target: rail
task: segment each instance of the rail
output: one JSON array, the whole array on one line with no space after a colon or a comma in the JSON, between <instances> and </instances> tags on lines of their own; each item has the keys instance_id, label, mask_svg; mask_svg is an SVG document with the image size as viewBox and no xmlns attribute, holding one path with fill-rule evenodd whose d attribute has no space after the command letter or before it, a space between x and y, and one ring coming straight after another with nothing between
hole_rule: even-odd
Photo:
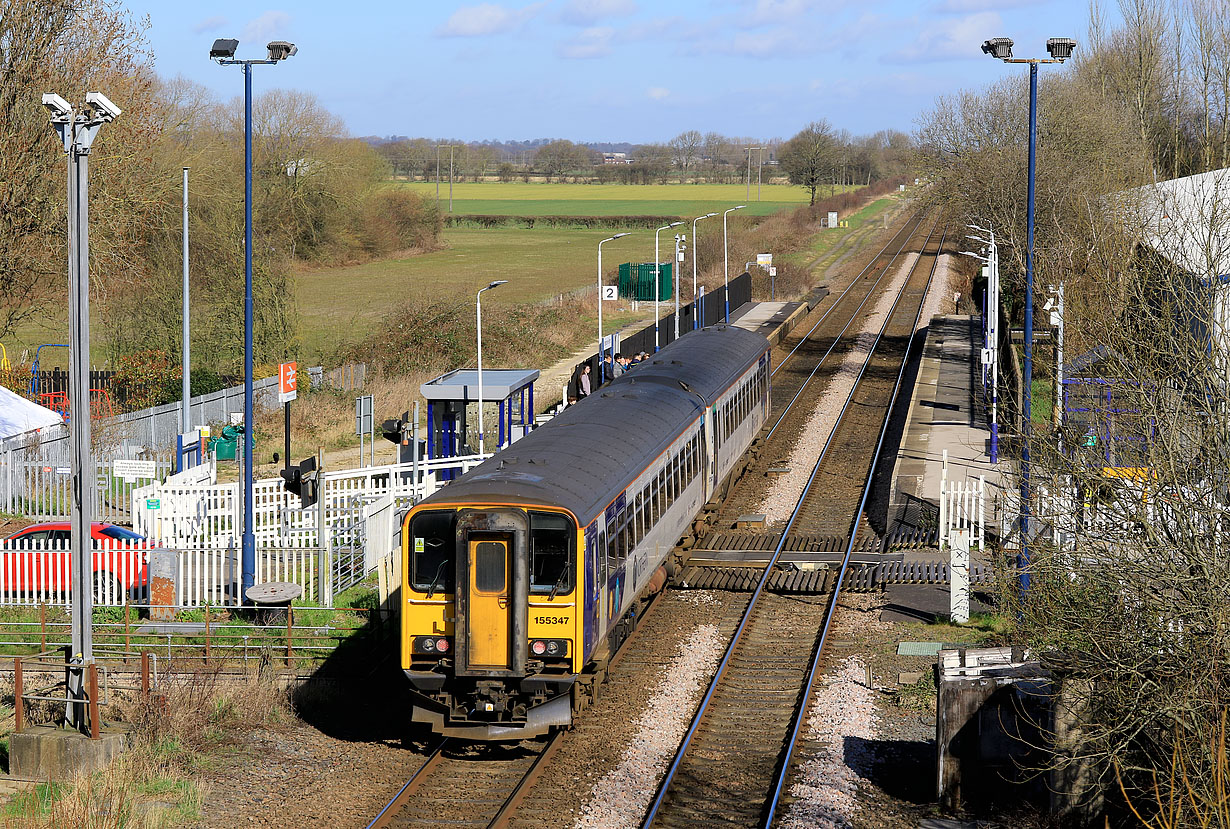
<instances>
[{"instance_id":1,"label":"rail","mask_svg":"<svg viewBox=\"0 0 1230 829\"><path fill-rule=\"evenodd\" d=\"M661 781L643 822L644 827L652 826L666 800L676 776L744 634L803 509L840 430L842 422L850 408L898 307L909 286L908 278L894 301L846 397L835 424L824 444L767 564L762 569L754 591L670 766ZM833 583L832 591L819 639L810 659L807 680L793 715L785 757L778 765L771 786L768 825L771 821L803 713L806 709L819 660L857 537L857 525L872 488L878 457L901 386L909 351L907 344L881 427L877 445L853 520L838 577ZM938 255L929 274L909 337L912 344L919 319L938 261ZM934 227L928 234L924 249L930 242ZM799 399L797 393L786 409ZM821 362L832 352L831 347ZM944 240L941 236L940 250Z\"/></svg>"}]
</instances>

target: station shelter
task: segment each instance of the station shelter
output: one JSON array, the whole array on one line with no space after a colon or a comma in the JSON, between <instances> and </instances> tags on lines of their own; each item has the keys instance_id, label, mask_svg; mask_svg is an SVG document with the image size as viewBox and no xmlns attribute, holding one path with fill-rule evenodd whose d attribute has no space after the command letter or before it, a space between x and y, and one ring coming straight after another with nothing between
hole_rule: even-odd
<instances>
[{"instance_id":1,"label":"station shelter","mask_svg":"<svg viewBox=\"0 0 1230 829\"><path fill-rule=\"evenodd\" d=\"M470 405L479 403L477 369L457 369L422 384L420 391L427 402L426 459L457 457L478 454L477 414L470 420ZM534 425L534 384L541 372L531 369L484 369L482 373L482 404L496 403L496 422L485 421L484 427L488 434L484 441L486 449L497 451L528 433ZM441 470L440 479L450 480L459 473L459 469Z\"/></svg>"},{"instance_id":2,"label":"station shelter","mask_svg":"<svg viewBox=\"0 0 1230 829\"><path fill-rule=\"evenodd\" d=\"M1121 356L1112 349L1102 345L1065 363L1062 396L1065 423L1070 433L1078 436L1077 443L1097 459L1107 477L1132 477L1147 463L1148 443L1156 436L1156 422L1142 411L1139 402L1141 388L1137 382L1123 377L1113 366Z\"/></svg>"}]
</instances>

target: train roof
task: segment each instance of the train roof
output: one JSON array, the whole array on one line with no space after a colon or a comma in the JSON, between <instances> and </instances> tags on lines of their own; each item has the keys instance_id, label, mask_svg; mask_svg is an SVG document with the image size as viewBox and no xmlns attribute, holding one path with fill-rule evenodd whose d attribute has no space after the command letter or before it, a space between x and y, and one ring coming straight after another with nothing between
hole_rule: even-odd
<instances>
[{"instance_id":1,"label":"train roof","mask_svg":"<svg viewBox=\"0 0 1230 829\"><path fill-rule=\"evenodd\" d=\"M421 503L506 503L526 505L551 505L567 509L585 526L597 515L682 433L684 428L766 352L770 346L763 336L728 325L717 325L686 334L616 380L607 384Z\"/></svg>"}]
</instances>

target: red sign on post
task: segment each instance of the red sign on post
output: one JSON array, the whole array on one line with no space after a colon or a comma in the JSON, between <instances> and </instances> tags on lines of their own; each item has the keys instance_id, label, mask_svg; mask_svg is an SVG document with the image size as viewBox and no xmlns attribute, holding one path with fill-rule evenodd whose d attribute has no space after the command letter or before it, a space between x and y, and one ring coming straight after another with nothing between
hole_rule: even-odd
<instances>
[{"instance_id":1,"label":"red sign on post","mask_svg":"<svg viewBox=\"0 0 1230 829\"><path fill-rule=\"evenodd\" d=\"M279 403L285 403L297 398L297 362L281 363L279 369Z\"/></svg>"}]
</instances>

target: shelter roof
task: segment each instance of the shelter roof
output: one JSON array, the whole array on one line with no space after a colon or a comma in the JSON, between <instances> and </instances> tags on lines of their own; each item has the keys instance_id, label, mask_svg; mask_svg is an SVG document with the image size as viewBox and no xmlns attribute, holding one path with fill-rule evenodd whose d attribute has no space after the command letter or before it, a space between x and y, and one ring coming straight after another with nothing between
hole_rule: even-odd
<instances>
[{"instance_id":1,"label":"shelter roof","mask_svg":"<svg viewBox=\"0 0 1230 829\"><path fill-rule=\"evenodd\" d=\"M422 384L421 392L426 400L433 401L440 400L469 402L478 400L478 372L474 369L458 369L447 373ZM502 401L530 385L540 376L540 371L531 369L484 369L482 373L483 395L486 401Z\"/></svg>"}]
</instances>

